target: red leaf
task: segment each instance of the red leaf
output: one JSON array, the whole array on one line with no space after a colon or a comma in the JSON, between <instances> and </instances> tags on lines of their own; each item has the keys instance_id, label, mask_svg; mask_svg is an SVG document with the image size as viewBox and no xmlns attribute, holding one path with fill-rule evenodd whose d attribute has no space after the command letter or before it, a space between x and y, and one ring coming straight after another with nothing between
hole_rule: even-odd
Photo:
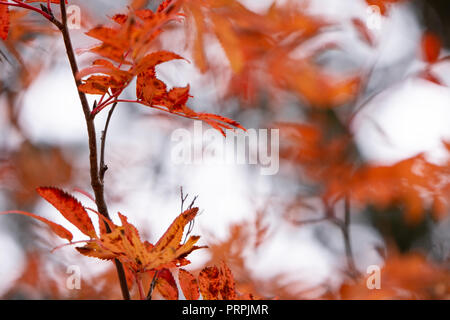
<instances>
[{"instance_id":1,"label":"red leaf","mask_svg":"<svg viewBox=\"0 0 450 320\"><path fill-rule=\"evenodd\" d=\"M34 214L28 212L15 210L16 211L10 211L0 212L0 214L18 214L28 216L36 219L47 224L52 230L54 232L60 237L69 241L70 241L74 238L73 237L72 233L60 225L52 222L44 218Z\"/></svg>"},{"instance_id":2,"label":"red leaf","mask_svg":"<svg viewBox=\"0 0 450 320\"><path fill-rule=\"evenodd\" d=\"M220 299L219 295L221 287L221 277L219 269L215 266L211 267L207 267L203 269L200 273L198 278L199 286L200 291L204 300L218 300Z\"/></svg>"},{"instance_id":3,"label":"red leaf","mask_svg":"<svg viewBox=\"0 0 450 320\"><path fill-rule=\"evenodd\" d=\"M179 274L178 274L180 286L183 293L187 301L188 300L198 300L199 298L199 290L198 286L197 281L193 275L189 272L183 269L179 269Z\"/></svg>"},{"instance_id":4,"label":"red leaf","mask_svg":"<svg viewBox=\"0 0 450 320\"><path fill-rule=\"evenodd\" d=\"M439 57L442 45L441 40L434 34L430 32L427 32L423 35L422 40L422 52L424 61L429 62L427 63L432 63L436 62Z\"/></svg>"},{"instance_id":5,"label":"red leaf","mask_svg":"<svg viewBox=\"0 0 450 320\"><path fill-rule=\"evenodd\" d=\"M222 299L225 300L235 300L237 297L235 289L235 281L231 271L228 267L223 261L221 266L222 286L221 290Z\"/></svg>"},{"instance_id":6,"label":"red leaf","mask_svg":"<svg viewBox=\"0 0 450 320\"><path fill-rule=\"evenodd\" d=\"M62 215L82 232L88 236L92 238L97 237L95 229L89 216L84 208L79 201L69 194L59 189L50 187L42 187L37 189L37 192L45 199L55 207Z\"/></svg>"},{"instance_id":7,"label":"red leaf","mask_svg":"<svg viewBox=\"0 0 450 320\"><path fill-rule=\"evenodd\" d=\"M174 60L184 60L184 58L179 55L172 52L166 51L156 51L158 52L154 52L147 55L139 61L138 65L137 65L134 73L137 74L152 68L162 63Z\"/></svg>"},{"instance_id":8,"label":"red leaf","mask_svg":"<svg viewBox=\"0 0 450 320\"><path fill-rule=\"evenodd\" d=\"M174 278L171 272L167 269L162 269L162 270L158 272L158 274L155 287L164 298L168 300L178 300L178 289Z\"/></svg>"}]
</instances>

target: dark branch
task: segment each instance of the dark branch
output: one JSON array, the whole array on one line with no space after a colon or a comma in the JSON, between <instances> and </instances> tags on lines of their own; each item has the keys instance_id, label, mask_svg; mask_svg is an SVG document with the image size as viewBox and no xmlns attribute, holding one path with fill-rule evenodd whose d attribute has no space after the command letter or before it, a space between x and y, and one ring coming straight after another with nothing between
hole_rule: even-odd
<instances>
[{"instance_id":1,"label":"dark branch","mask_svg":"<svg viewBox=\"0 0 450 320\"><path fill-rule=\"evenodd\" d=\"M346 253L347 264L350 272L352 276L357 276L358 272L355 264L353 252L351 243L350 232L349 226L351 221L350 212L350 198L347 194L344 199L345 212L344 213L344 220L341 226L342 232L343 234Z\"/></svg>"},{"instance_id":2,"label":"dark branch","mask_svg":"<svg viewBox=\"0 0 450 320\"><path fill-rule=\"evenodd\" d=\"M155 271L155 273L152 280L149 290L148 294L147 295L147 300L152 300L152 296L157 279L158 271Z\"/></svg>"}]
</instances>

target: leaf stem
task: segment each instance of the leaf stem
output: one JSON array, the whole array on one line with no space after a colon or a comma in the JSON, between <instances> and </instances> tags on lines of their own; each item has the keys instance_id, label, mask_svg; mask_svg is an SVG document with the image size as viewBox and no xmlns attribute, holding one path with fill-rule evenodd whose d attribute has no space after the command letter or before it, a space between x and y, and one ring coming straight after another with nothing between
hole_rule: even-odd
<instances>
[{"instance_id":1,"label":"leaf stem","mask_svg":"<svg viewBox=\"0 0 450 320\"><path fill-rule=\"evenodd\" d=\"M138 274L136 274L135 277L139 293L140 299L141 300L146 300L145 291L144 293L142 282L141 276Z\"/></svg>"},{"instance_id":2,"label":"leaf stem","mask_svg":"<svg viewBox=\"0 0 450 320\"><path fill-rule=\"evenodd\" d=\"M12 3L5 1L0 1L0 5L5 5L15 7L19 7L33 11L38 13L44 17L51 22L61 30L62 24L60 21L56 20L54 16L42 10L25 3L19 1L13 0L16 3Z\"/></svg>"}]
</instances>

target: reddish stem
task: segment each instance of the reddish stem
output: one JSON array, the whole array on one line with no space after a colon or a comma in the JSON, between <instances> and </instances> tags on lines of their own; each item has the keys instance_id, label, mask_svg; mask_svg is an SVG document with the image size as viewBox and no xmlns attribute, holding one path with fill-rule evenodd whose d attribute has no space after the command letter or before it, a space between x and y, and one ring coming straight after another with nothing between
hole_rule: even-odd
<instances>
[{"instance_id":1,"label":"reddish stem","mask_svg":"<svg viewBox=\"0 0 450 320\"><path fill-rule=\"evenodd\" d=\"M137 275L136 273L135 277L139 292L140 300L146 300L146 297L143 289L142 280L138 273Z\"/></svg>"},{"instance_id":2,"label":"reddish stem","mask_svg":"<svg viewBox=\"0 0 450 320\"><path fill-rule=\"evenodd\" d=\"M3 1L0 1L0 5L4 5L16 7L19 7L37 12L38 13L45 17L47 19L51 21L54 19L52 16L41 10L26 3L15 1L17 3L11 3Z\"/></svg>"}]
</instances>

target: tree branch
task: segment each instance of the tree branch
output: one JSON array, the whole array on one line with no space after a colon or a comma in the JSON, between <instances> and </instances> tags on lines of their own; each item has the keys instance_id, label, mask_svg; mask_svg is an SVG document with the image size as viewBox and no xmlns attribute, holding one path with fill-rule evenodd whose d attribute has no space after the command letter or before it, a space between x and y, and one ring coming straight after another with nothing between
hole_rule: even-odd
<instances>
[{"instance_id":1,"label":"tree branch","mask_svg":"<svg viewBox=\"0 0 450 320\"><path fill-rule=\"evenodd\" d=\"M94 120L85 94L79 90L77 90L82 107L86 122L89 142L89 153L90 169L91 185L94 192L95 200L99 214L100 213L109 219L109 215L104 196L104 187L102 182L100 179L100 174L98 166L98 160L96 134ZM67 24L67 15L65 1L60 1L61 17L61 24L55 24L61 32L63 37L67 54L77 89L82 82L77 78L78 68ZM130 299L125 273L122 264L115 258L115 264L117 271L123 297L126 301ZM105 224L108 232L111 231L108 225Z\"/></svg>"},{"instance_id":2,"label":"tree branch","mask_svg":"<svg viewBox=\"0 0 450 320\"><path fill-rule=\"evenodd\" d=\"M152 296L156 283L158 274L158 270L157 272L156 270L152 280L147 296L147 300L152 300Z\"/></svg>"}]
</instances>

